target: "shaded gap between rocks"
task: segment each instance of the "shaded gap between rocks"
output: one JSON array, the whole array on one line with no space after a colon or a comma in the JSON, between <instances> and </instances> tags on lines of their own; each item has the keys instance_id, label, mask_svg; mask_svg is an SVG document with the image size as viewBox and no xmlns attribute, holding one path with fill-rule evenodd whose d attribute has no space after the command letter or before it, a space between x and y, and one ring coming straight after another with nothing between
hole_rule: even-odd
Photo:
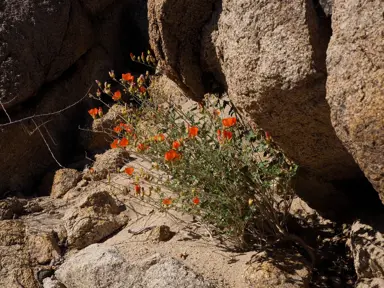
<instances>
[{"instance_id":1,"label":"shaded gap between rocks","mask_svg":"<svg viewBox=\"0 0 384 288\"><path fill-rule=\"evenodd\" d=\"M354 178L330 181L329 183L335 188L335 190L344 195L348 201L346 214L342 215L334 215L337 217L332 220L338 220L350 223L358 219L362 219L364 221L368 221L384 212L384 206L381 201L378 193L373 187L360 169L360 173L356 174ZM318 27L318 29L310 29L310 41L315 50L316 68L324 75L319 75L319 77L327 77L327 72L326 61L328 46L333 33L332 28L332 19L331 14L327 14L319 0L309 0L312 2L307 2L307 11L310 12L312 8L311 5L312 4L317 17L316 16L317 25L307 25L311 28ZM307 21L314 21L313 17L307 12ZM304 194L298 193L304 200L307 200ZM330 202L336 199L329 199ZM326 87L324 87L324 91L326 92ZM326 81L324 81L324 85L326 85ZM324 102L326 100L324 94Z\"/></svg>"}]
</instances>

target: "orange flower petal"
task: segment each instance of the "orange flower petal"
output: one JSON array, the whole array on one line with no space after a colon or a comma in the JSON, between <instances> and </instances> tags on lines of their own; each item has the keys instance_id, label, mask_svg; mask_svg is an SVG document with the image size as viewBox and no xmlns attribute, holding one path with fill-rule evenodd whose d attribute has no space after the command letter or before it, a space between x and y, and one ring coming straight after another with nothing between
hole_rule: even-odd
<instances>
[{"instance_id":1,"label":"orange flower petal","mask_svg":"<svg viewBox=\"0 0 384 288\"><path fill-rule=\"evenodd\" d=\"M131 75L131 73L125 73L127 74L122 74L122 79L128 82L132 82L134 81L134 77L135 76Z\"/></svg>"},{"instance_id":2,"label":"orange flower petal","mask_svg":"<svg viewBox=\"0 0 384 288\"><path fill-rule=\"evenodd\" d=\"M123 138L120 140L118 145L121 147L126 147L129 143L128 139L124 137L125 138Z\"/></svg>"},{"instance_id":3,"label":"orange flower petal","mask_svg":"<svg viewBox=\"0 0 384 288\"><path fill-rule=\"evenodd\" d=\"M114 132L119 133L121 132L122 128L119 126L117 126L113 128Z\"/></svg>"},{"instance_id":4,"label":"orange flower petal","mask_svg":"<svg viewBox=\"0 0 384 288\"><path fill-rule=\"evenodd\" d=\"M137 147L138 150L140 151L144 151L148 149L149 147L146 145L142 143L139 143Z\"/></svg>"},{"instance_id":5,"label":"orange flower petal","mask_svg":"<svg viewBox=\"0 0 384 288\"><path fill-rule=\"evenodd\" d=\"M181 154L180 154L176 151L172 149L168 151L167 151L164 156L164 158L166 161L170 161L177 160L181 158Z\"/></svg>"},{"instance_id":6,"label":"orange flower petal","mask_svg":"<svg viewBox=\"0 0 384 288\"><path fill-rule=\"evenodd\" d=\"M141 186L139 185L135 185L135 190L136 194L140 194L141 190Z\"/></svg>"},{"instance_id":7,"label":"orange flower petal","mask_svg":"<svg viewBox=\"0 0 384 288\"><path fill-rule=\"evenodd\" d=\"M198 133L199 128L195 126L193 126L188 129L188 133L189 137L196 137Z\"/></svg>"},{"instance_id":8,"label":"orange flower petal","mask_svg":"<svg viewBox=\"0 0 384 288\"><path fill-rule=\"evenodd\" d=\"M97 115L99 110L97 108L93 108L89 110L88 109L88 113L93 117Z\"/></svg>"},{"instance_id":9,"label":"orange flower petal","mask_svg":"<svg viewBox=\"0 0 384 288\"><path fill-rule=\"evenodd\" d=\"M168 198L164 198L162 201L163 205L167 205L167 206L172 204L172 200L169 196Z\"/></svg>"},{"instance_id":10,"label":"orange flower petal","mask_svg":"<svg viewBox=\"0 0 384 288\"><path fill-rule=\"evenodd\" d=\"M232 117L228 118L222 119L222 122L223 126L228 127L234 126L236 123L236 119L235 117Z\"/></svg>"},{"instance_id":11,"label":"orange flower petal","mask_svg":"<svg viewBox=\"0 0 384 288\"><path fill-rule=\"evenodd\" d=\"M128 167L125 169L125 173L129 175L132 175L134 171L134 168L132 167Z\"/></svg>"},{"instance_id":12,"label":"orange flower petal","mask_svg":"<svg viewBox=\"0 0 384 288\"><path fill-rule=\"evenodd\" d=\"M224 130L223 134L224 138L229 140L232 139L232 133L233 132Z\"/></svg>"},{"instance_id":13,"label":"orange flower petal","mask_svg":"<svg viewBox=\"0 0 384 288\"><path fill-rule=\"evenodd\" d=\"M114 149L118 147L118 139L115 139L110 145L111 148Z\"/></svg>"},{"instance_id":14,"label":"orange flower petal","mask_svg":"<svg viewBox=\"0 0 384 288\"><path fill-rule=\"evenodd\" d=\"M121 99L121 93L118 89L113 95L112 98L114 101L117 101Z\"/></svg>"},{"instance_id":15,"label":"orange flower petal","mask_svg":"<svg viewBox=\"0 0 384 288\"><path fill-rule=\"evenodd\" d=\"M143 94L145 93L147 89L143 86L142 85L139 89L140 93L144 93Z\"/></svg>"},{"instance_id":16,"label":"orange flower petal","mask_svg":"<svg viewBox=\"0 0 384 288\"><path fill-rule=\"evenodd\" d=\"M192 201L195 205L198 205L200 202L200 200L197 196L193 198Z\"/></svg>"},{"instance_id":17,"label":"orange flower petal","mask_svg":"<svg viewBox=\"0 0 384 288\"><path fill-rule=\"evenodd\" d=\"M174 141L172 144L172 148L176 150L181 146L180 142L178 141Z\"/></svg>"}]
</instances>

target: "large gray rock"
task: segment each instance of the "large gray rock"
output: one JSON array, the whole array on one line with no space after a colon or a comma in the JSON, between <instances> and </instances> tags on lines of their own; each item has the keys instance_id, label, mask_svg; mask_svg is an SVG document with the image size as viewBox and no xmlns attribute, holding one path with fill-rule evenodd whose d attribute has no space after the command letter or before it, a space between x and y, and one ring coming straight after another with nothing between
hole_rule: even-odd
<instances>
[{"instance_id":1,"label":"large gray rock","mask_svg":"<svg viewBox=\"0 0 384 288\"><path fill-rule=\"evenodd\" d=\"M130 270L128 264L116 248L107 247L99 244L94 244L84 249L66 261L64 263L55 273L56 278L67 287L76 288L86 288L90 287L101 288L108 288L129 287L127 284L129 280Z\"/></svg>"},{"instance_id":2,"label":"large gray rock","mask_svg":"<svg viewBox=\"0 0 384 288\"><path fill-rule=\"evenodd\" d=\"M273 139L290 159L294 160L301 168L296 187L302 197L316 209L342 211L341 205L348 207L348 198L330 183L363 176L359 168L336 135L331 123L329 106L325 98L326 90L326 52L331 30L317 14L313 2L309 0L292 1L268 0L259 1L247 0L224 0L212 6L210 1L193 1L194 5L190 5L183 1L164 0L160 1L151 0L148 5L149 9L151 47L162 61L163 72L180 87L188 97L199 100L203 84L211 90L217 82L228 94L241 113L245 115L253 126L257 125L270 133ZM200 45L200 51L194 53L196 45ZM201 16L196 21L196 14ZM180 49L184 53L177 53Z\"/></svg>"},{"instance_id":3,"label":"large gray rock","mask_svg":"<svg viewBox=\"0 0 384 288\"><path fill-rule=\"evenodd\" d=\"M127 287L138 288L194 288L213 287L201 277L178 261L172 258L163 258L159 255L144 260L136 263L129 263L121 254L117 248L98 244L89 246L67 260L55 273L56 278L67 287L76 288L86 288L90 287L99 288L123 288Z\"/></svg>"},{"instance_id":4,"label":"large gray rock","mask_svg":"<svg viewBox=\"0 0 384 288\"><path fill-rule=\"evenodd\" d=\"M379 0L368 1L358 0L334 0L332 23L333 35L331 39L327 53L327 69L329 75L327 79L327 99L331 109L331 119L337 135L354 158L368 179L379 193L384 203L384 89L384 47L383 38L384 32L383 1Z\"/></svg>"},{"instance_id":5,"label":"large gray rock","mask_svg":"<svg viewBox=\"0 0 384 288\"><path fill-rule=\"evenodd\" d=\"M271 134L275 142L283 149L287 156L312 173L327 180L343 179L356 176L358 168L337 137L331 124L329 107L325 99L325 89L326 73L325 60L328 35L325 27L321 26L312 3L308 0L292 1L281 1L223 0L220 14L206 28L203 38L204 60L215 74L214 67L218 65L223 73L229 96L241 111L248 115L251 121L255 122Z\"/></svg>"},{"instance_id":6,"label":"large gray rock","mask_svg":"<svg viewBox=\"0 0 384 288\"><path fill-rule=\"evenodd\" d=\"M46 0L30 1L4 0L1 5L0 21L2 25L0 32L0 99L8 108L20 103L36 94L44 82L54 80L79 59L92 45L93 32L91 23L82 10L81 6L76 0L44 1Z\"/></svg>"}]
</instances>

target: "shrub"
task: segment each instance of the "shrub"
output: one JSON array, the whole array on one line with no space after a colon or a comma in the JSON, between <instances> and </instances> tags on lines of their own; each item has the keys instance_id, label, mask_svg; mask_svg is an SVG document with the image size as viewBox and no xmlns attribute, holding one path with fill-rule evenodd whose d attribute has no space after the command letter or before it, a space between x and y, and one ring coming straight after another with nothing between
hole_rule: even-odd
<instances>
[{"instance_id":1,"label":"shrub","mask_svg":"<svg viewBox=\"0 0 384 288\"><path fill-rule=\"evenodd\" d=\"M160 181L156 190L160 196L159 206L163 209L173 208L194 215L204 223L210 225L241 249L245 249L258 245L264 245L288 237L286 223L293 194L290 181L296 172L296 165L288 160L273 141L270 135L259 130L255 131L250 128L229 100L224 100L212 95L207 95L202 102L186 109L170 102L159 104L150 97L147 90L150 80L148 73L137 78L128 72L118 80L112 71L110 77L121 86L121 90L111 91L111 84L98 82L99 89L94 97L107 105L99 96L103 93L109 95L113 101L122 103L130 111L122 115L120 124L112 129L115 138L110 147L134 150L154 163L154 168L164 171L169 177ZM147 65L156 65L149 52L146 58L142 55L136 59ZM143 192L137 177L134 191L138 194ZM125 171L130 177L134 176L134 170L129 167ZM160 187L170 188L174 193L170 195L165 194L166 189ZM123 102L122 92L129 97ZM91 115L96 118L96 111Z\"/></svg>"}]
</instances>

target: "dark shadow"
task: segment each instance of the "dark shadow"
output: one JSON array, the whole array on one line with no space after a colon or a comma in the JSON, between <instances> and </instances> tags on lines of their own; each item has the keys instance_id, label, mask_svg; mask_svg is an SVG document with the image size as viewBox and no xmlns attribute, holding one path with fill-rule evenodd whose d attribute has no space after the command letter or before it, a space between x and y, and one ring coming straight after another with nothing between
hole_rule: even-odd
<instances>
[{"instance_id":1,"label":"dark shadow","mask_svg":"<svg viewBox=\"0 0 384 288\"><path fill-rule=\"evenodd\" d=\"M145 73L149 68L141 64L133 62L130 57L130 53L137 55L141 55L142 52L146 53L147 50L151 48L149 46L148 17L147 0L138 0L134 1L130 1L123 7L121 17L122 21L117 29L119 30L118 42L116 46L119 57L116 57L115 67L114 68L118 75L128 72Z\"/></svg>"},{"instance_id":2,"label":"dark shadow","mask_svg":"<svg viewBox=\"0 0 384 288\"><path fill-rule=\"evenodd\" d=\"M206 93L217 93L221 94L225 92L228 88L225 76L222 70L220 61L223 61L223 55L217 55L215 44L210 41L210 35L216 30L218 30L218 23L220 15L222 12L222 1L218 0L213 4L212 11L212 15L210 20L206 23L201 32L201 42L200 61L200 65L202 69L202 77L204 88Z\"/></svg>"}]
</instances>

